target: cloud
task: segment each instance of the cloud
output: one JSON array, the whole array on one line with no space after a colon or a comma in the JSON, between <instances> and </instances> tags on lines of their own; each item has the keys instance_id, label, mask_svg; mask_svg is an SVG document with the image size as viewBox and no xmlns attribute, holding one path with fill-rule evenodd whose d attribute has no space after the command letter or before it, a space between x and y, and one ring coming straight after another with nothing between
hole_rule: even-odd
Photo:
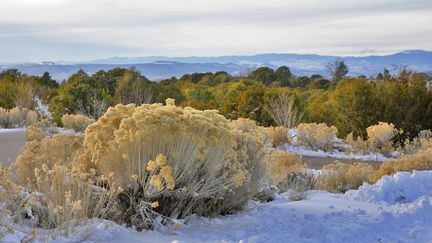
<instances>
[{"instance_id":1,"label":"cloud","mask_svg":"<svg viewBox=\"0 0 432 243\"><path fill-rule=\"evenodd\" d=\"M0 49L2 62L54 60L58 59L77 60L87 60L117 55L139 56L146 55L206 55L251 54L267 52L284 52L315 53L345 55L360 55L372 53L385 53L409 49L432 49L432 0L365 0L361 1L347 0L292 0L288 1L272 0L261 1L231 0L138 1L128 0L121 1L83 0L1 0L0 6Z\"/></svg>"}]
</instances>

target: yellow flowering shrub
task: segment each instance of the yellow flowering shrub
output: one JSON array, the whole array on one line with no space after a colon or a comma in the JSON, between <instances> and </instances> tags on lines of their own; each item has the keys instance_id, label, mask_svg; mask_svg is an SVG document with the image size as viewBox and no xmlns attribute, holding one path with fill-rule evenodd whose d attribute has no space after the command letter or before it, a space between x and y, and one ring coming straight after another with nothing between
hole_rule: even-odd
<instances>
[{"instance_id":1,"label":"yellow flowering shrub","mask_svg":"<svg viewBox=\"0 0 432 243\"><path fill-rule=\"evenodd\" d=\"M324 123L300 123L296 129L297 135L296 133L298 143L301 145L306 146L314 150L331 151L335 142L337 132L338 132L337 128L333 126L329 127Z\"/></svg>"},{"instance_id":2,"label":"yellow flowering shrub","mask_svg":"<svg viewBox=\"0 0 432 243\"><path fill-rule=\"evenodd\" d=\"M235 136L231 134L231 128L229 122L215 110L200 111L189 107L184 108L175 106L173 100L167 100L167 105L157 104L145 104L140 106L130 105L119 105L109 108L105 114L99 120L88 127L85 132L85 144L91 160L102 175L114 174L113 180L122 187L134 203L135 215L126 215L117 221L134 224L141 229L149 226L145 222L153 210L162 215L169 216L175 212L183 217L193 213L204 215L211 215L221 210L217 208L213 209L209 206L223 199L231 192L242 185L248 175L245 165L237 161L236 144ZM158 201L160 205L156 208L150 207L153 201ZM119 211L126 211L128 208L120 208ZM122 206L132 207L128 203Z\"/></svg>"},{"instance_id":3,"label":"yellow flowering shrub","mask_svg":"<svg viewBox=\"0 0 432 243\"><path fill-rule=\"evenodd\" d=\"M69 165L73 159L83 152L83 135L65 134L56 134L51 137L46 137L39 141L35 140L26 143L13 166L16 170L19 182L23 185L29 184L32 185L36 184L35 169L44 165L50 169L54 167L54 165Z\"/></svg>"},{"instance_id":4,"label":"yellow flowering shrub","mask_svg":"<svg viewBox=\"0 0 432 243\"><path fill-rule=\"evenodd\" d=\"M28 126L26 129L26 140L29 141L37 140L39 141L48 136L48 132L47 134L42 128L34 126Z\"/></svg>"},{"instance_id":5,"label":"yellow flowering shrub","mask_svg":"<svg viewBox=\"0 0 432 243\"><path fill-rule=\"evenodd\" d=\"M96 121L95 120L84 115L80 114L74 115L64 114L61 119L64 128L72 129L78 132L84 132L84 131L88 126L89 125Z\"/></svg>"},{"instance_id":6,"label":"yellow flowering shrub","mask_svg":"<svg viewBox=\"0 0 432 243\"><path fill-rule=\"evenodd\" d=\"M223 211L228 213L234 210L240 210L247 200L255 196L259 191L261 189L266 178L264 159L267 152L264 145L266 138L265 130L261 127L257 125L255 121L248 119L241 118L230 122L231 133L234 137L236 142L235 149L237 153L237 163L243 168L242 173L238 174L235 179L239 185L241 180L242 182L241 186L234 188L232 192L228 195L229 199L222 202L224 202L221 206Z\"/></svg>"},{"instance_id":7,"label":"yellow flowering shrub","mask_svg":"<svg viewBox=\"0 0 432 243\"><path fill-rule=\"evenodd\" d=\"M289 173L294 172L298 172L303 170L307 167L301 162L301 158L298 156L285 151L273 151L265 162L266 170L267 175L268 173L268 177L273 185L278 185L286 180Z\"/></svg>"},{"instance_id":8,"label":"yellow flowering shrub","mask_svg":"<svg viewBox=\"0 0 432 243\"><path fill-rule=\"evenodd\" d=\"M399 171L408 171L410 172L414 170L432 170L432 147L428 147L428 148L421 150L414 154L403 156L397 160L389 160L382 164L376 173L374 174L373 179L374 182L378 180L385 175L392 175Z\"/></svg>"},{"instance_id":9,"label":"yellow flowering shrub","mask_svg":"<svg viewBox=\"0 0 432 243\"><path fill-rule=\"evenodd\" d=\"M265 131L268 137L270 137L271 141L271 143L274 147L278 147L279 146L287 143L291 143L291 139L288 136L288 132L286 128L282 126L279 126L275 127L269 127L265 128Z\"/></svg>"},{"instance_id":10,"label":"yellow flowering shrub","mask_svg":"<svg viewBox=\"0 0 432 243\"><path fill-rule=\"evenodd\" d=\"M370 149L376 152L380 152L386 155L388 155L393 151L394 151L392 144L392 138L397 135L399 131L396 129L394 125L390 123L380 122L376 125L371 126L366 129L368 138L367 141L367 145L368 143Z\"/></svg>"},{"instance_id":11,"label":"yellow flowering shrub","mask_svg":"<svg viewBox=\"0 0 432 243\"><path fill-rule=\"evenodd\" d=\"M347 164L337 161L333 163L323 166L322 170L317 180L317 185L318 189L326 190L332 192L345 192L351 189L356 189L361 186L364 182L371 183L375 170L371 165L365 163Z\"/></svg>"},{"instance_id":12,"label":"yellow flowering shrub","mask_svg":"<svg viewBox=\"0 0 432 243\"><path fill-rule=\"evenodd\" d=\"M79 224L80 220L94 218L108 218L113 213L112 208L114 208L117 196L121 191L112 181L112 177L96 176L95 171L88 173L78 173L71 170L68 166L56 164L50 169L45 163L40 167L35 169L35 174L36 180L35 187L36 191L43 193L38 198L40 204L44 205L44 210L35 210L38 214L40 220L39 225L44 228L54 228L63 235L68 236L73 227ZM107 184L111 185L109 189L104 186Z\"/></svg>"},{"instance_id":13,"label":"yellow flowering shrub","mask_svg":"<svg viewBox=\"0 0 432 243\"><path fill-rule=\"evenodd\" d=\"M0 128L21 127L22 127L36 123L38 120L38 116L36 112L32 110L26 109L20 107L16 107L9 110L4 109L0 107Z\"/></svg>"}]
</instances>

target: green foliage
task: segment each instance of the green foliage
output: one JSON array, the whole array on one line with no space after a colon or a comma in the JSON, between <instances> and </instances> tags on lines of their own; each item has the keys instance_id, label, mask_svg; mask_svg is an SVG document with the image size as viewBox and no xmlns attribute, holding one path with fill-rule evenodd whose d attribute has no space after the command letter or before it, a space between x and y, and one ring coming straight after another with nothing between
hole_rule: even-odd
<instances>
[{"instance_id":1,"label":"green foliage","mask_svg":"<svg viewBox=\"0 0 432 243\"><path fill-rule=\"evenodd\" d=\"M55 121L59 122L62 115L66 113L71 114L81 113L95 119L101 116L109 106L119 103L162 103L168 98L174 98L180 107L190 106L197 109L216 109L228 119L251 118L261 125L276 125L266 108L269 102L280 94L287 94L295 98L295 103L301 113L304 113L302 122L313 123L325 123L338 129L340 138L352 132L354 136L366 139L366 128L380 121L394 124L396 128L403 131L394 138L392 142L402 144L405 140L414 138L420 130L432 129L432 93L425 88L426 75L402 69L398 75L393 75L386 69L375 78L369 79L364 76L343 78L347 74L348 68L342 60L333 63L334 74L331 81L321 75L303 76L294 76L288 67L282 66L275 70L265 67L258 68L245 77L234 77L225 72L187 74L178 79L174 77L158 82L152 82L140 73L133 69L116 68L108 71L102 71L89 75L80 70L59 86L46 72L40 77L23 75L16 69L7 70L0 73L0 106L9 109L20 104L27 106L35 106L27 101L36 95L46 102L50 101L50 109Z\"/></svg>"}]
</instances>

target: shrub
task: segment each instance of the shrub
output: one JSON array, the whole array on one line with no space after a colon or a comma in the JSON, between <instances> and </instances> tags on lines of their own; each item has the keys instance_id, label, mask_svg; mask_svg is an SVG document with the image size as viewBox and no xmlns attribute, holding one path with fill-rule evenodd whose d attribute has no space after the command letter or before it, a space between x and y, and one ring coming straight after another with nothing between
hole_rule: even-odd
<instances>
[{"instance_id":1,"label":"shrub","mask_svg":"<svg viewBox=\"0 0 432 243\"><path fill-rule=\"evenodd\" d=\"M420 150L418 153L401 157L397 160L389 160L382 164L376 172L373 177L373 181L375 182L385 175L392 175L399 171L408 171L410 172L414 170L432 170L432 146L423 150Z\"/></svg>"},{"instance_id":2,"label":"shrub","mask_svg":"<svg viewBox=\"0 0 432 243\"><path fill-rule=\"evenodd\" d=\"M345 140L346 143L352 146L352 150L357 151L359 151L363 153L368 153L369 151L369 146L367 142L360 138L354 138L354 137L352 132L348 134Z\"/></svg>"},{"instance_id":3,"label":"shrub","mask_svg":"<svg viewBox=\"0 0 432 243\"><path fill-rule=\"evenodd\" d=\"M56 164L50 169L44 163L41 167L35 169L36 184L35 185L37 191L42 193L38 199L40 207L33 207L39 219L38 226L45 228L55 228L58 233L67 236L77 224L84 219L95 218L109 218L115 203L115 199L120 191L115 184L109 180L113 178L99 177L93 173L88 173L76 172L68 166ZM111 187L108 189L104 186L109 183Z\"/></svg>"},{"instance_id":4,"label":"shrub","mask_svg":"<svg viewBox=\"0 0 432 243\"><path fill-rule=\"evenodd\" d=\"M64 127L70 129L72 129L78 132L84 132L85 129L91 124L95 122L95 120L86 116L81 114L75 115L64 114L61 119L62 122Z\"/></svg>"},{"instance_id":5,"label":"shrub","mask_svg":"<svg viewBox=\"0 0 432 243\"><path fill-rule=\"evenodd\" d=\"M365 163L347 164L341 163L337 161L335 163L329 164L324 166L317 180L317 188L325 190L332 192L341 192L343 193L351 189L356 189L361 186L365 182L370 183L375 170L372 166Z\"/></svg>"},{"instance_id":6,"label":"shrub","mask_svg":"<svg viewBox=\"0 0 432 243\"><path fill-rule=\"evenodd\" d=\"M287 129L281 126L277 126L279 127L269 127L265 128L265 131L267 135L271 140L272 145L275 147L277 147L284 144L289 143L291 142L289 136L288 138L288 133Z\"/></svg>"},{"instance_id":7,"label":"shrub","mask_svg":"<svg viewBox=\"0 0 432 243\"><path fill-rule=\"evenodd\" d=\"M278 185L283 182L287 180L287 176L292 172L302 171L306 166L301 162L301 158L298 156L285 151L273 151L270 155L265 164L268 177L273 185Z\"/></svg>"},{"instance_id":8,"label":"shrub","mask_svg":"<svg viewBox=\"0 0 432 243\"><path fill-rule=\"evenodd\" d=\"M7 110L1 107L0 108L0 128L6 128L8 124L8 114Z\"/></svg>"},{"instance_id":9,"label":"shrub","mask_svg":"<svg viewBox=\"0 0 432 243\"><path fill-rule=\"evenodd\" d=\"M287 174L287 179L281 182L277 186L280 191L284 192L286 191L290 191L289 198L292 201L297 201L305 199L307 195L306 196L307 191L311 190L314 188L316 181L315 175L313 173L305 171L299 171L297 172L291 172Z\"/></svg>"},{"instance_id":10,"label":"shrub","mask_svg":"<svg viewBox=\"0 0 432 243\"><path fill-rule=\"evenodd\" d=\"M311 123L307 124L303 123L296 128L297 134L298 143L301 145L306 146L314 150L332 151L335 141L337 132L337 128L333 126L329 127L323 123L316 124L318 123Z\"/></svg>"},{"instance_id":11,"label":"shrub","mask_svg":"<svg viewBox=\"0 0 432 243\"><path fill-rule=\"evenodd\" d=\"M406 155L411 155L427 149L432 147L432 131L430 130L422 130L418 135L418 136L411 141L408 139L404 142L404 146L403 147L399 147L398 150L401 154Z\"/></svg>"},{"instance_id":12,"label":"shrub","mask_svg":"<svg viewBox=\"0 0 432 243\"><path fill-rule=\"evenodd\" d=\"M113 181L126 190L119 197L118 211L122 213L114 220L134 225L139 229L152 227L152 218L158 216L184 217L193 213L200 215L214 215L222 212L219 205L228 203L223 202L227 198L231 198L230 193L242 185L248 176L247 164L237 162L237 155L234 149L237 143L235 137L231 133L229 122L215 111L200 111L189 107L183 108L175 106L173 100L168 99L166 107L160 104L144 105L137 107L133 105L119 105L112 107L95 123L89 126L85 132L85 141L90 157L102 175L106 176L114 173ZM231 202L237 208L236 202Z\"/></svg>"},{"instance_id":13,"label":"shrub","mask_svg":"<svg viewBox=\"0 0 432 243\"><path fill-rule=\"evenodd\" d=\"M70 162L76 157L83 152L83 136L71 134L56 134L51 137L46 137L40 141L36 140L28 142L23 148L14 165L17 172L18 180L21 185L35 185L36 181L35 173L35 169L45 166L49 169L52 169L56 165L68 165L70 168Z\"/></svg>"},{"instance_id":14,"label":"shrub","mask_svg":"<svg viewBox=\"0 0 432 243\"><path fill-rule=\"evenodd\" d=\"M31 141L35 140L39 141L43 139L49 135L42 129L42 128L34 126L28 126L26 130L26 139L27 141Z\"/></svg>"},{"instance_id":15,"label":"shrub","mask_svg":"<svg viewBox=\"0 0 432 243\"><path fill-rule=\"evenodd\" d=\"M36 112L32 110L25 109L19 108L21 107L16 107L9 110L6 110L0 107L0 127L5 128L18 127L22 127L36 123L38 119L38 116Z\"/></svg>"},{"instance_id":16,"label":"shrub","mask_svg":"<svg viewBox=\"0 0 432 243\"><path fill-rule=\"evenodd\" d=\"M394 125L390 123L380 122L376 125L370 126L366 129L368 137L367 143L368 143L370 149L376 152L380 152L388 156L393 151L394 151L392 144L392 138L397 135L399 131L397 129L396 130Z\"/></svg>"},{"instance_id":17,"label":"shrub","mask_svg":"<svg viewBox=\"0 0 432 243\"><path fill-rule=\"evenodd\" d=\"M224 202L222 211L227 212L237 209L237 210L242 208L239 208L246 204L247 200L257 195L257 194L263 187L265 177L264 160L266 152L264 144L265 138L264 129L256 125L256 121L241 118L230 122L231 133L234 137L236 142L235 149L237 153L237 162L242 165L246 171L244 180L241 186L234 188L232 193L229 199L222 201Z\"/></svg>"}]
</instances>

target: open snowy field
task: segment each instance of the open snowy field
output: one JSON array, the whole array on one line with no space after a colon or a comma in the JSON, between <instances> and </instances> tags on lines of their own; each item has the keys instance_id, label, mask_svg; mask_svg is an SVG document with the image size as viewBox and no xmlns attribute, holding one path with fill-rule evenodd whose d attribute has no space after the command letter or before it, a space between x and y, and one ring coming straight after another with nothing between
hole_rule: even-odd
<instances>
[{"instance_id":1,"label":"open snowy field","mask_svg":"<svg viewBox=\"0 0 432 243\"><path fill-rule=\"evenodd\" d=\"M343 194L334 194L322 191L310 191L307 199L300 201L288 201L289 192L276 196L274 201L266 203L250 202L248 209L240 213L211 219L195 217L191 217L179 222L178 227L159 226L156 230L139 232L116 224L110 221L96 220L91 220L73 230L72 234L68 237L53 237L43 232L37 233L36 240L52 242L143 242L432 242L432 171L414 172L415 173L400 172L393 176L385 176L374 185L365 184L357 190L353 190ZM15 232L3 238L1 242L20 242L31 229L18 225Z\"/></svg>"}]
</instances>

